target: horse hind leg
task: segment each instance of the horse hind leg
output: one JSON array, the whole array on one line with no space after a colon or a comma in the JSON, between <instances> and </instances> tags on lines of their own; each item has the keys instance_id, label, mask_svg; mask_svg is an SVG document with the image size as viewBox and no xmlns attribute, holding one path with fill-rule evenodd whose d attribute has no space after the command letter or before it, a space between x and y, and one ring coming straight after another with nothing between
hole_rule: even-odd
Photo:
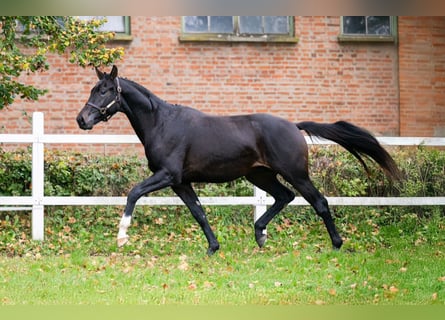
<instances>
[{"instance_id":1,"label":"horse hind leg","mask_svg":"<svg viewBox=\"0 0 445 320\"><path fill-rule=\"evenodd\" d=\"M288 180L294 187L310 204L315 210L318 216L322 218L324 223L326 227L332 243L334 249L340 249L343 243L343 241L337 230L330 212L327 200L315 187L311 181L306 173L299 175L296 179L292 178Z\"/></svg>"},{"instance_id":2,"label":"horse hind leg","mask_svg":"<svg viewBox=\"0 0 445 320\"><path fill-rule=\"evenodd\" d=\"M292 191L287 188L278 181L276 173L266 168L260 167L249 173L246 177L249 181L261 189L265 191L274 197L275 201L273 205L256 221L254 226L255 230L255 238L257 243L260 248L263 247L267 239L267 235L266 228L269 222L290 202L294 199L295 195Z\"/></svg>"}]
</instances>

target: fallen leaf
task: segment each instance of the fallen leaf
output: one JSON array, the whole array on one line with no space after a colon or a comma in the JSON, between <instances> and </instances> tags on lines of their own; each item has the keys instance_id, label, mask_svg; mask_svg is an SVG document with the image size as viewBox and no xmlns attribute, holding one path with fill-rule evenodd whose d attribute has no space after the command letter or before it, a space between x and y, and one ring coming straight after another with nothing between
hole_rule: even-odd
<instances>
[{"instance_id":1,"label":"fallen leaf","mask_svg":"<svg viewBox=\"0 0 445 320\"><path fill-rule=\"evenodd\" d=\"M403 267L398 270L401 272L406 272L407 270L407 268L405 267Z\"/></svg>"},{"instance_id":2,"label":"fallen leaf","mask_svg":"<svg viewBox=\"0 0 445 320\"><path fill-rule=\"evenodd\" d=\"M196 290L197 289L197 285L193 282L189 284L188 289L194 291L192 290Z\"/></svg>"},{"instance_id":3,"label":"fallen leaf","mask_svg":"<svg viewBox=\"0 0 445 320\"><path fill-rule=\"evenodd\" d=\"M329 295L334 296L336 296L336 290L333 288L332 288L328 290L329 294Z\"/></svg>"},{"instance_id":4,"label":"fallen leaf","mask_svg":"<svg viewBox=\"0 0 445 320\"><path fill-rule=\"evenodd\" d=\"M275 287L279 287L282 286L282 283L278 281L277 281L274 283Z\"/></svg>"},{"instance_id":5,"label":"fallen leaf","mask_svg":"<svg viewBox=\"0 0 445 320\"><path fill-rule=\"evenodd\" d=\"M124 268L122 272L125 274L127 274L133 271L135 269L132 267L128 267Z\"/></svg>"},{"instance_id":6,"label":"fallen leaf","mask_svg":"<svg viewBox=\"0 0 445 320\"><path fill-rule=\"evenodd\" d=\"M189 266L187 262L186 261L182 261L178 266L178 269L182 271L187 271L189 268Z\"/></svg>"},{"instance_id":7,"label":"fallen leaf","mask_svg":"<svg viewBox=\"0 0 445 320\"><path fill-rule=\"evenodd\" d=\"M187 271L189 269L189 265L186 260L187 260L187 256L183 254L179 258L180 262L178 266L178 269L182 271Z\"/></svg>"},{"instance_id":8,"label":"fallen leaf","mask_svg":"<svg viewBox=\"0 0 445 320\"><path fill-rule=\"evenodd\" d=\"M392 293L396 293L400 290L398 288L394 286L390 286L389 291Z\"/></svg>"},{"instance_id":9,"label":"fallen leaf","mask_svg":"<svg viewBox=\"0 0 445 320\"><path fill-rule=\"evenodd\" d=\"M315 303L317 305L323 305L326 303L322 300L316 300Z\"/></svg>"},{"instance_id":10,"label":"fallen leaf","mask_svg":"<svg viewBox=\"0 0 445 320\"><path fill-rule=\"evenodd\" d=\"M437 300L438 295L437 292L436 292L432 294L432 300Z\"/></svg>"},{"instance_id":11,"label":"fallen leaf","mask_svg":"<svg viewBox=\"0 0 445 320\"><path fill-rule=\"evenodd\" d=\"M68 221L68 223L72 224L76 223L77 219L76 221L76 218L72 217L70 217Z\"/></svg>"},{"instance_id":12,"label":"fallen leaf","mask_svg":"<svg viewBox=\"0 0 445 320\"><path fill-rule=\"evenodd\" d=\"M439 277L438 280L441 282L445 282L445 276L441 276L443 277Z\"/></svg>"}]
</instances>

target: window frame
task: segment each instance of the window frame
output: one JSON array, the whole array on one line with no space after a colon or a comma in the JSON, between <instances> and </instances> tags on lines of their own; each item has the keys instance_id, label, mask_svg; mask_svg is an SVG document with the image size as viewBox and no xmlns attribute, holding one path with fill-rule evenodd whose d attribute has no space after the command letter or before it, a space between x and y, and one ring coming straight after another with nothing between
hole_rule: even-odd
<instances>
[{"instance_id":1,"label":"window frame","mask_svg":"<svg viewBox=\"0 0 445 320\"><path fill-rule=\"evenodd\" d=\"M347 34L343 32L344 28L344 16L340 16L340 33L338 36L338 41L341 42L397 42L397 35L398 31L397 26L397 16L389 16L390 20L389 19L390 25L390 35L362 34Z\"/></svg>"},{"instance_id":2,"label":"window frame","mask_svg":"<svg viewBox=\"0 0 445 320\"><path fill-rule=\"evenodd\" d=\"M295 35L295 24L293 16L288 16L288 27L289 32L286 34L244 34L240 33L239 20L239 16L234 16L233 27L233 32L229 33L193 32L185 32L185 16L181 16L181 33L179 36L179 42L261 42L284 43L297 43L299 39Z\"/></svg>"},{"instance_id":3,"label":"window frame","mask_svg":"<svg viewBox=\"0 0 445 320\"><path fill-rule=\"evenodd\" d=\"M114 39L110 40L113 41L126 41L134 39L131 33L131 17L129 16L119 16L124 18L123 23L124 30L123 32L119 32L114 30L102 30L100 31L109 32L113 32L115 35ZM102 17L109 17L107 16L99 16Z\"/></svg>"},{"instance_id":4,"label":"window frame","mask_svg":"<svg viewBox=\"0 0 445 320\"><path fill-rule=\"evenodd\" d=\"M124 20L124 32L115 32L115 40L132 40L133 38L131 32L131 17L129 16L123 16Z\"/></svg>"}]
</instances>

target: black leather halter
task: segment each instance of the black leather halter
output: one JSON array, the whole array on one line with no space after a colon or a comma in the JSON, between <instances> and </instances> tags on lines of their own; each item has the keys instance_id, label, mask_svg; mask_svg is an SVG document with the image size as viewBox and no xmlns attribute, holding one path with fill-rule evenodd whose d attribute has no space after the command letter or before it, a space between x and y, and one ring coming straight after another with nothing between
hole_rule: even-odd
<instances>
[{"instance_id":1,"label":"black leather halter","mask_svg":"<svg viewBox=\"0 0 445 320\"><path fill-rule=\"evenodd\" d=\"M116 78L116 86L117 94L114 100L113 100L105 106L101 107L100 107L93 103L89 101L86 104L86 105L98 110L102 116L102 120L106 122L107 121L113 116L109 114L107 114L108 109L114 105L115 103L120 104L121 97L120 97L122 90L122 89L119 82L119 78L117 76Z\"/></svg>"}]
</instances>

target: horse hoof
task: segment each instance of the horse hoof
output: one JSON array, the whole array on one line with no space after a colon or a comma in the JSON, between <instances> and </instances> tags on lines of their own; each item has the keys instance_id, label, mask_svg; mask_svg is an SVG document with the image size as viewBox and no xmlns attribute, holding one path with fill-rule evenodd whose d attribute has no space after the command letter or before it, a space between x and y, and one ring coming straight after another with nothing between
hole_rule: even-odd
<instances>
[{"instance_id":1,"label":"horse hoof","mask_svg":"<svg viewBox=\"0 0 445 320\"><path fill-rule=\"evenodd\" d=\"M124 245L128 243L129 239L128 235L127 237L119 238L117 239L117 243L118 247L123 247Z\"/></svg>"},{"instance_id":2,"label":"horse hoof","mask_svg":"<svg viewBox=\"0 0 445 320\"><path fill-rule=\"evenodd\" d=\"M213 256L211 255L215 254L216 251L219 250L219 245L215 247L209 247L207 251L207 255L209 256Z\"/></svg>"},{"instance_id":3,"label":"horse hoof","mask_svg":"<svg viewBox=\"0 0 445 320\"><path fill-rule=\"evenodd\" d=\"M257 239L257 243L260 248L262 248L264 246L267 239L267 237L268 236L265 235L261 236L261 237Z\"/></svg>"},{"instance_id":4,"label":"horse hoof","mask_svg":"<svg viewBox=\"0 0 445 320\"><path fill-rule=\"evenodd\" d=\"M340 250L341 246L342 248L343 242L341 238L338 238L340 239L335 239L337 240L333 241L332 245L333 243L333 247L334 251L336 251Z\"/></svg>"},{"instance_id":5,"label":"horse hoof","mask_svg":"<svg viewBox=\"0 0 445 320\"><path fill-rule=\"evenodd\" d=\"M259 235L257 233L256 237L256 241L259 247L262 248L264 245L267 239L267 230L265 229L263 229Z\"/></svg>"}]
</instances>

